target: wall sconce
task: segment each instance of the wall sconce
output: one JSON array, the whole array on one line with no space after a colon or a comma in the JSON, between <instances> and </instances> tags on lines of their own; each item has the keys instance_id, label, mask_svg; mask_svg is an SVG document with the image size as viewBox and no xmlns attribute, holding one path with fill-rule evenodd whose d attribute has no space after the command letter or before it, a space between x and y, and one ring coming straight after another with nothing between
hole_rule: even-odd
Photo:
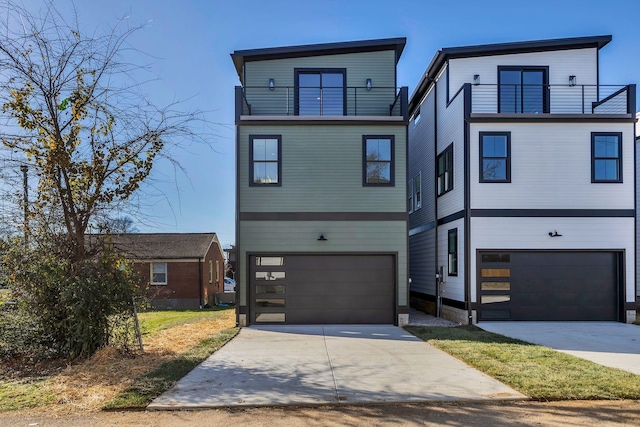
<instances>
[{"instance_id":1,"label":"wall sconce","mask_svg":"<svg viewBox=\"0 0 640 427\"><path fill-rule=\"evenodd\" d=\"M479 85L480 83L480 75L478 74L474 74L473 79L473 84L475 85Z\"/></svg>"},{"instance_id":2,"label":"wall sconce","mask_svg":"<svg viewBox=\"0 0 640 427\"><path fill-rule=\"evenodd\" d=\"M325 241L329 240L323 235L325 234L321 234L318 238L317 240L320 241Z\"/></svg>"},{"instance_id":3,"label":"wall sconce","mask_svg":"<svg viewBox=\"0 0 640 427\"><path fill-rule=\"evenodd\" d=\"M275 79L271 78L269 80L269 90L274 90L275 85L274 80Z\"/></svg>"},{"instance_id":4,"label":"wall sconce","mask_svg":"<svg viewBox=\"0 0 640 427\"><path fill-rule=\"evenodd\" d=\"M366 90L369 91L372 89L372 80L373 79L369 78L367 79L366 80Z\"/></svg>"},{"instance_id":5,"label":"wall sconce","mask_svg":"<svg viewBox=\"0 0 640 427\"><path fill-rule=\"evenodd\" d=\"M548 235L551 237L562 237L561 233L560 235L555 229L553 232L549 232Z\"/></svg>"},{"instance_id":6,"label":"wall sconce","mask_svg":"<svg viewBox=\"0 0 640 427\"><path fill-rule=\"evenodd\" d=\"M576 86L577 82L576 76L574 75L570 75L569 78L569 86Z\"/></svg>"}]
</instances>

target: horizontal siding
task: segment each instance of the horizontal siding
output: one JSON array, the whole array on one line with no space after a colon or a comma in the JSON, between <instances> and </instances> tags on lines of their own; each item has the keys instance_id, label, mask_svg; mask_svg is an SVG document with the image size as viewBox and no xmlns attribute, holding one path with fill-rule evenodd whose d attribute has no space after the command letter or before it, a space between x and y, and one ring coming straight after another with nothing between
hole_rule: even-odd
<instances>
[{"instance_id":1,"label":"horizontal siding","mask_svg":"<svg viewBox=\"0 0 640 427\"><path fill-rule=\"evenodd\" d=\"M470 142L471 209L634 209L634 169L633 124L614 123L515 123L497 124L471 124ZM479 183L479 135L480 131L511 131L511 183ZM623 183L607 184L591 184L591 132L618 132L623 132Z\"/></svg>"},{"instance_id":2,"label":"horizontal siding","mask_svg":"<svg viewBox=\"0 0 640 427\"><path fill-rule=\"evenodd\" d=\"M261 253L398 253L398 305L407 306L408 291L407 262L408 263L406 222L387 221L383 222L373 221L344 222L336 221L315 222L297 221L292 222L278 221L268 222L254 221L242 221L239 228L241 245L240 259L244 261L248 252ZM246 278L241 275L240 284L242 298L241 304L246 306ZM324 234L328 241L317 241L319 234Z\"/></svg>"},{"instance_id":3,"label":"horizontal siding","mask_svg":"<svg viewBox=\"0 0 640 427\"><path fill-rule=\"evenodd\" d=\"M634 302L635 284L635 248L634 219L630 218L471 218L471 234L470 239L471 253L475 254L478 249L531 249L554 250L583 249L625 250L625 255L626 278L625 276L627 301ZM471 301L475 301L476 273L471 275L473 297ZM472 273L476 271L476 259L473 255L470 260ZM557 230L562 237L549 237L548 233Z\"/></svg>"},{"instance_id":4,"label":"horizontal siding","mask_svg":"<svg viewBox=\"0 0 640 427\"><path fill-rule=\"evenodd\" d=\"M346 69L346 84L348 88L365 88L367 78L372 80L372 87L371 91L359 90L355 95L353 90L347 91L348 115L355 114L355 104L354 95L357 99L357 104L358 111L366 111L368 115L389 115L389 105L393 103L395 95L396 78L395 73L395 50L368 52L280 59L259 61L250 61L245 64L245 86L247 90L247 100L252 106L252 114L279 114L285 111L276 111L272 108L283 108L288 94L292 113L294 98L293 89L295 85L294 68ZM258 92L255 88L268 88L269 79L274 79L275 88L272 92L267 89ZM287 93L286 87L290 88Z\"/></svg>"},{"instance_id":5,"label":"horizontal siding","mask_svg":"<svg viewBox=\"0 0 640 427\"><path fill-rule=\"evenodd\" d=\"M448 260L448 231L457 228L458 232L458 276L447 276L446 281L443 287L443 292L442 297L458 301L464 302L464 286L465 264L464 260L465 254L464 250L465 246L464 239L464 220L457 220L438 227L438 266L444 266L447 272Z\"/></svg>"},{"instance_id":6,"label":"horizontal siding","mask_svg":"<svg viewBox=\"0 0 640 427\"><path fill-rule=\"evenodd\" d=\"M239 178L240 212L406 212L406 126L294 125L278 126L240 126L239 131ZM282 135L282 187L249 187L249 135ZM363 187L362 182L363 158L362 135L395 135L395 187Z\"/></svg>"},{"instance_id":7,"label":"horizontal siding","mask_svg":"<svg viewBox=\"0 0 640 427\"><path fill-rule=\"evenodd\" d=\"M640 215L636 214L636 250L636 294L638 297L638 302L640 303L640 236ZM636 210L640 205L640 178L636 170ZM638 142L635 142L636 169L640 164L640 147L638 147ZM636 124L637 129L636 132L640 130Z\"/></svg>"},{"instance_id":8,"label":"horizontal siding","mask_svg":"<svg viewBox=\"0 0 640 427\"><path fill-rule=\"evenodd\" d=\"M410 290L424 294L435 295L435 276L436 272L435 263L435 229L434 229L409 237L409 276L411 279Z\"/></svg>"},{"instance_id":9,"label":"horizontal siding","mask_svg":"<svg viewBox=\"0 0 640 427\"><path fill-rule=\"evenodd\" d=\"M446 73L444 73L438 81L438 126L437 133L438 142L437 153L440 154L453 143L454 147L454 185L453 190L439 197L437 201L438 219L457 212L464 209L464 100L463 93L459 94L447 108L446 85Z\"/></svg>"}]
</instances>

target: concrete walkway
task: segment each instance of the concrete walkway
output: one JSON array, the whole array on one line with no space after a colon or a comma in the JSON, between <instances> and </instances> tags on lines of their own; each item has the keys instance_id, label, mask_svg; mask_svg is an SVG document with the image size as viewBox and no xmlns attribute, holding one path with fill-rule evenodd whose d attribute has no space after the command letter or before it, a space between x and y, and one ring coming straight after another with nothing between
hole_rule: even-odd
<instances>
[{"instance_id":1,"label":"concrete walkway","mask_svg":"<svg viewBox=\"0 0 640 427\"><path fill-rule=\"evenodd\" d=\"M239 335L178 382L176 386L152 402L148 410L187 409L244 406L351 404L358 403L525 399L525 396L424 342L398 327L381 325L371 326L267 326L243 328Z\"/></svg>"},{"instance_id":2,"label":"concrete walkway","mask_svg":"<svg viewBox=\"0 0 640 427\"><path fill-rule=\"evenodd\" d=\"M476 325L485 330L513 338L544 346L576 356L599 364L624 370L640 375L640 326L614 322L497 322L481 322Z\"/></svg>"}]
</instances>

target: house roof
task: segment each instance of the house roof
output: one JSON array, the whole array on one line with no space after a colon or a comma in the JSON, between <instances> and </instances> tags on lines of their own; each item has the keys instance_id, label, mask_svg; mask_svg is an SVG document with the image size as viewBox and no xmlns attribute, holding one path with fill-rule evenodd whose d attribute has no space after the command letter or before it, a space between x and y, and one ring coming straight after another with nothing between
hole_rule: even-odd
<instances>
[{"instance_id":1,"label":"house roof","mask_svg":"<svg viewBox=\"0 0 640 427\"><path fill-rule=\"evenodd\" d=\"M233 61L239 78L243 83L243 70L245 62L254 61L316 56L351 53L390 50L395 50L396 54L396 65L406 44L406 38L402 37L400 38L393 38L355 41L280 47L243 50L236 50L230 55Z\"/></svg>"},{"instance_id":2,"label":"house roof","mask_svg":"<svg viewBox=\"0 0 640 427\"><path fill-rule=\"evenodd\" d=\"M409 114L412 114L440 70L449 59L512 54L574 49L594 47L600 49L612 40L612 35L594 36L539 40L479 45L444 48L436 52L416 88L410 98L409 105Z\"/></svg>"},{"instance_id":3,"label":"house roof","mask_svg":"<svg viewBox=\"0 0 640 427\"><path fill-rule=\"evenodd\" d=\"M129 234L117 234L111 235L112 241L115 247L125 253L128 257L136 259L170 259L203 258L212 244L220 245L217 237L215 233L133 233Z\"/></svg>"}]
</instances>

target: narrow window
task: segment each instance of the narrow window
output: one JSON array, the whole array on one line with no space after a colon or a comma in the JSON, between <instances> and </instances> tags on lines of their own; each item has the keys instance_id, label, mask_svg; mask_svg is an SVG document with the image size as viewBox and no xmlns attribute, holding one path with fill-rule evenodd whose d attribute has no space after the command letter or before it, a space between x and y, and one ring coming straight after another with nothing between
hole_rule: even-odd
<instances>
[{"instance_id":1,"label":"narrow window","mask_svg":"<svg viewBox=\"0 0 640 427\"><path fill-rule=\"evenodd\" d=\"M219 262L220 261L216 260L216 283L218 283L220 279L220 267Z\"/></svg>"},{"instance_id":2,"label":"narrow window","mask_svg":"<svg viewBox=\"0 0 640 427\"><path fill-rule=\"evenodd\" d=\"M480 182L490 182L507 183L511 182L510 167L510 132L494 133L479 132L480 140Z\"/></svg>"},{"instance_id":3,"label":"narrow window","mask_svg":"<svg viewBox=\"0 0 640 427\"><path fill-rule=\"evenodd\" d=\"M421 119L420 107L415 112L413 121L414 127L417 126Z\"/></svg>"},{"instance_id":4,"label":"narrow window","mask_svg":"<svg viewBox=\"0 0 640 427\"><path fill-rule=\"evenodd\" d=\"M407 209L408 213L412 213L414 209L414 204L413 200L414 194L414 188L413 179L410 179L407 184Z\"/></svg>"},{"instance_id":5,"label":"narrow window","mask_svg":"<svg viewBox=\"0 0 640 427\"><path fill-rule=\"evenodd\" d=\"M437 161L437 174L438 196L445 194L453 189L453 143L439 155Z\"/></svg>"},{"instance_id":6,"label":"narrow window","mask_svg":"<svg viewBox=\"0 0 640 427\"><path fill-rule=\"evenodd\" d=\"M592 182L617 183L622 182L622 133L598 133L591 133L592 151Z\"/></svg>"},{"instance_id":7,"label":"narrow window","mask_svg":"<svg viewBox=\"0 0 640 427\"><path fill-rule=\"evenodd\" d=\"M453 276L458 276L458 237L457 228L448 231L448 275Z\"/></svg>"},{"instance_id":8,"label":"narrow window","mask_svg":"<svg viewBox=\"0 0 640 427\"><path fill-rule=\"evenodd\" d=\"M212 283L213 279L212 264L212 260L209 260L209 283Z\"/></svg>"},{"instance_id":9,"label":"narrow window","mask_svg":"<svg viewBox=\"0 0 640 427\"><path fill-rule=\"evenodd\" d=\"M252 135L250 138L250 185L255 186L260 186L264 185L273 186L281 186L281 136L256 136Z\"/></svg>"},{"instance_id":10,"label":"narrow window","mask_svg":"<svg viewBox=\"0 0 640 427\"><path fill-rule=\"evenodd\" d=\"M167 284L167 262L152 262L151 265L151 284Z\"/></svg>"},{"instance_id":11,"label":"narrow window","mask_svg":"<svg viewBox=\"0 0 640 427\"><path fill-rule=\"evenodd\" d=\"M421 208L421 173L419 173L413 180L413 189L414 211L415 211Z\"/></svg>"},{"instance_id":12,"label":"narrow window","mask_svg":"<svg viewBox=\"0 0 640 427\"><path fill-rule=\"evenodd\" d=\"M368 186L394 186L394 136L363 136L363 185Z\"/></svg>"}]
</instances>

